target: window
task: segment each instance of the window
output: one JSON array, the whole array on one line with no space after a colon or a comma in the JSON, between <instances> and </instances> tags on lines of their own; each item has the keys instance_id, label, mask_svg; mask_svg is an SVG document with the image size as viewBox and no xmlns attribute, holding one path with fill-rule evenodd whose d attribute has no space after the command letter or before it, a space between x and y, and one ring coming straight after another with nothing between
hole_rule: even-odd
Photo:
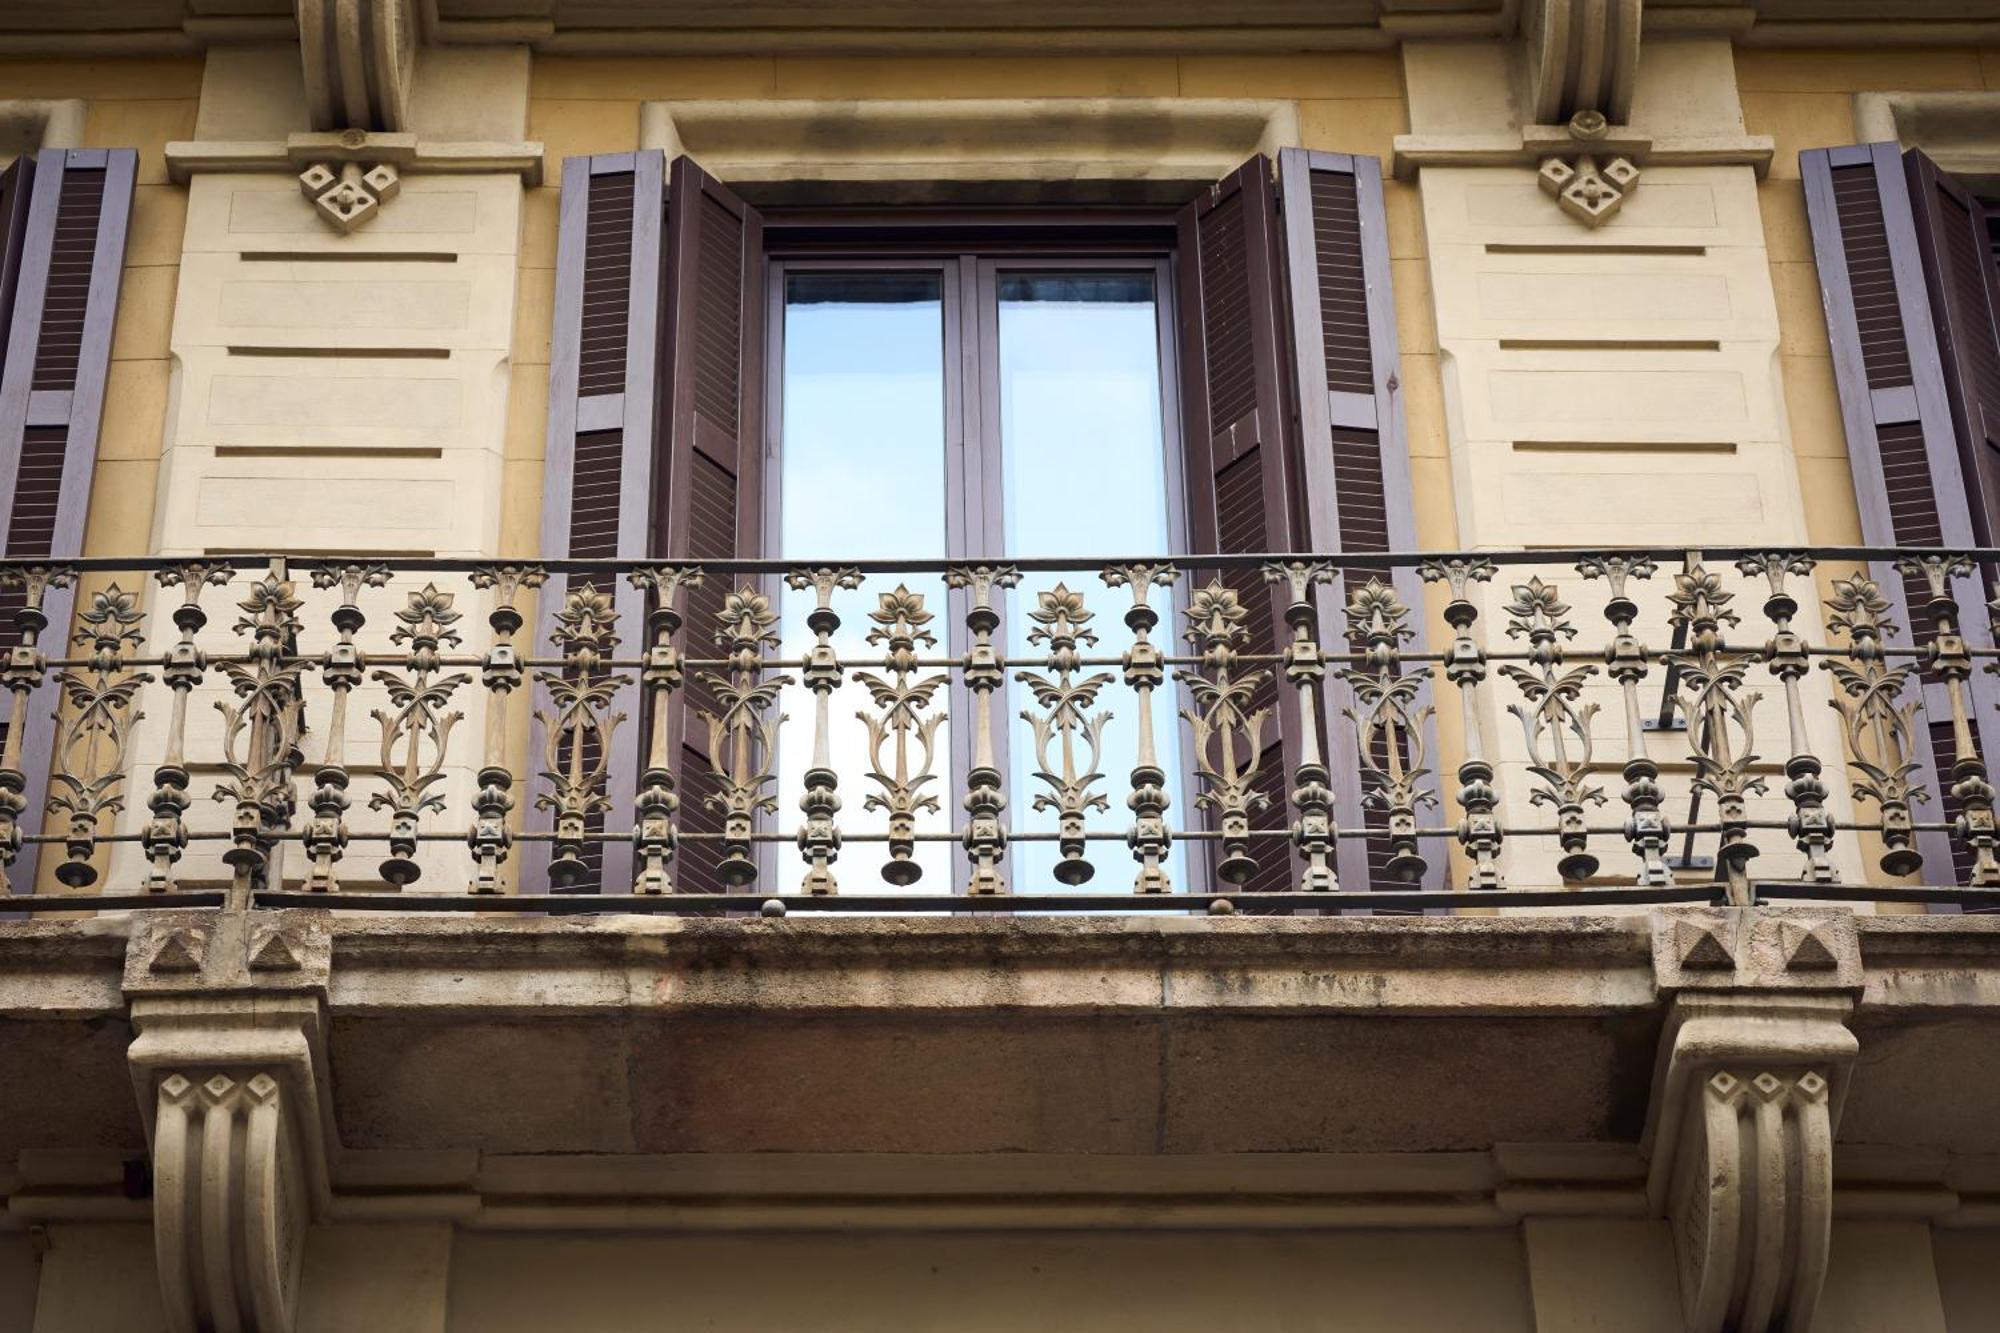
<instances>
[{"instance_id":1,"label":"window","mask_svg":"<svg viewBox=\"0 0 2000 1333\"><path fill-rule=\"evenodd\" d=\"M988 560L1176 553L1196 578L1222 577L1245 603L1251 639L1272 652L1282 627L1279 597L1252 566L1202 567L1201 555L1311 552L1324 557L1415 548L1378 166L1373 159L1287 150L1276 165L1260 156L1167 213L1020 209L985 215L842 210L766 214L688 159L643 152L565 162L543 528L546 554L703 562L747 558ZM701 684L689 683L672 722L684 832L716 831ZM1277 832L1293 819L1286 787L1300 741L1292 693L1271 679L1254 705L1274 710L1256 823ZM1028 595L1074 573L1104 628L1118 630L1095 568L1032 579L1008 601L1001 645L1018 671L1030 628ZM1361 822L1367 770L1351 743L1323 739L1343 820ZM1029 735L1008 721L1009 826L1034 828ZM614 739L605 828L627 824L639 760L632 727ZM935 575L918 575L941 656L962 649L963 612ZM1339 872L1350 887L1388 881L1382 842L1344 839ZM959 821L968 756L939 764L937 834ZM1019 842L1007 854L1014 887L1044 890L1053 855ZM715 888L724 869L695 837L676 856L683 886ZM963 876L961 851L943 839L928 845L923 884L943 889ZM689 635L714 624L728 580L712 579L688 600ZM797 760L780 745L779 829L796 822ZM1121 754L1106 746L1107 831L1124 819ZM791 851L770 844L756 879L795 888ZM861 806L866 788L842 778L844 830L880 823ZM1262 857L1250 889L1285 887L1291 867L1283 853ZM864 660L865 616L844 607L842 658ZM1192 784L1181 783L1170 815L1177 829L1201 828ZM628 881L629 848L606 843L604 884ZM780 634L795 644L804 628L797 599L781 599ZM1156 731L1171 737L1178 700L1161 691ZM622 624L645 623L637 593L619 589ZM1339 718L1346 686L1329 681L1324 716ZM1123 880L1114 842L1091 859ZM1342 617L1328 608L1320 633L1337 641ZM1179 624L1162 624L1155 640L1178 643ZM970 744L947 729L941 747Z\"/></svg>"},{"instance_id":2,"label":"window","mask_svg":"<svg viewBox=\"0 0 2000 1333\"><path fill-rule=\"evenodd\" d=\"M1079 591L1110 640L1118 622L1092 559L1185 551L1171 382L1173 336L1168 228L1152 253L1080 255L1055 244L937 258L911 252L925 232L885 233L871 256L815 259L788 254L773 227L769 286L767 555L789 559L948 558L955 560L1083 557L1075 568L1036 572L1001 600L1001 641L1010 659L1032 664L1045 652L1029 642L1038 591ZM1035 745L1019 683L1011 681L996 701L995 716L1008 720L1001 761L1014 828L1054 832L1054 813L1036 810ZM866 693L851 677L833 701L835 766L850 802L871 789L858 713ZM1111 788L1134 766L1131 692L1115 679L1104 682L1095 703L1121 720L1104 734L1099 766ZM965 602L932 573L905 580L925 601L940 652L963 653ZM783 656L800 657L814 641L805 621L815 598L786 589L781 595ZM1021 842L1011 854L1013 876L1049 884L1059 856L1052 842ZM969 742L947 723L936 744L952 760L931 785L962 791L971 762ZM779 808L797 809L810 757L797 744L780 747ZM917 852L926 885L942 889L954 883L952 847L928 841ZM868 622L850 615L834 641L844 661L867 662L881 653L865 643ZM1181 773L1170 698L1154 698L1154 723L1169 772ZM949 830L952 802L919 818L920 833Z\"/></svg>"}]
</instances>

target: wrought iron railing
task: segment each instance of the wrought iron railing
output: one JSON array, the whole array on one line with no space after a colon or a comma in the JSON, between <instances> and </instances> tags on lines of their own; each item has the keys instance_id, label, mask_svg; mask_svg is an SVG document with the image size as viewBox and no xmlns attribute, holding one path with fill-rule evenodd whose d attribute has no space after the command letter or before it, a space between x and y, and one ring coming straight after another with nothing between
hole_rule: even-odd
<instances>
[{"instance_id":1,"label":"wrought iron railing","mask_svg":"<svg viewBox=\"0 0 2000 1333\"><path fill-rule=\"evenodd\" d=\"M1986 599L2000 552L1819 548L1500 552L945 562L527 562L264 556L0 563L17 635L0 675L10 699L0 765L0 856L19 907L41 877L102 906L224 901L380 907L707 910L735 907L952 910L1436 906L1461 890L1516 904L1793 896L2000 900L2000 860L1982 729L2000 725L2000 599ZM68 643L49 643L51 611L77 606ZM1580 643L1584 598L1606 629Z\"/></svg>"}]
</instances>

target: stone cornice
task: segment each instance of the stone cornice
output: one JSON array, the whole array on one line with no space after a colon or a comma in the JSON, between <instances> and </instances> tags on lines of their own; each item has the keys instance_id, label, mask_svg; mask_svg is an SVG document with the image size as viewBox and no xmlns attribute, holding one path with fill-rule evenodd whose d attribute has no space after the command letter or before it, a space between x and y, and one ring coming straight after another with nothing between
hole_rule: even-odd
<instances>
[{"instance_id":1,"label":"stone cornice","mask_svg":"<svg viewBox=\"0 0 2000 1333\"><path fill-rule=\"evenodd\" d=\"M1505 36L1516 30L1524 7L1516 0L1475 0L1446 12L1397 0L1295 0L1295 13L1254 25L1217 23L1215 6L1192 0L1167 0L1149 7L1144 26L1040 28L1014 20L1002 0L945 0L928 11L926 23L897 28L829 23L824 6L778 0L746 4L744 25L732 29L678 22L679 0L618 7L619 26L606 26L603 8L554 0L547 17L491 18L453 0L425 0L409 6L413 30L428 41L461 45L527 45L541 52L616 55L726 53L797 54L1096 53L1382 49L1406 40L1459 40ZM1650 6L1642 21L1647 34L1728 36L1747 45L1869 48L1887 45L1976 44L2000 40L2000 16L1920 18L1909 5L1880 0L1873 18L1838 0L1721 0L1707 5ZM57 29L44 11L0 27L0 53L109 56L196 53L213 45L293 41L302 33L299 18L289 0L270 0L245 12L217 17L189 0L178 22L162 22L158 6L135 0L97 0L89 28ZM352 0L312 0L338 13Z\"/></svg>"},{"instance_id":2,"label":"stone cornice","mask_svg":"<svg viewBox=\"0 0 2000 1333\"><path fill-rule=\"evenodd\" d=\"M1390 165L1397 179L1410 180L1424 167L1534 166L1559 147L1567 146L1565 134L1559 127L1528 126L1518 131L1487 134L1407 134L1396 136ZM1599 147L1608 152L1638 152L1648 166L1703 166L1748 165L1761 177L1767 174L1775 152L1775 141L1768 135L1677 136L1653 138L1625 125L1611 125Z\"/></svg>"},{"instance_id":3,"label":"stone cornice","mask_svg":"<svg viewBox=\"0 0 2000 1333\"><path fill-rule=\"evenodd\" d=\"M173 141L164 146L169 178L183 185L196 174L219 172L241 173L295 171L316 162L388 162L406 174L516 174L531 188L542 183L544 152L541 143L442 142L419 139L416 135L380 133L355 135L317 132L290 135L285 141Z\"/></svg>"}]
</instances>

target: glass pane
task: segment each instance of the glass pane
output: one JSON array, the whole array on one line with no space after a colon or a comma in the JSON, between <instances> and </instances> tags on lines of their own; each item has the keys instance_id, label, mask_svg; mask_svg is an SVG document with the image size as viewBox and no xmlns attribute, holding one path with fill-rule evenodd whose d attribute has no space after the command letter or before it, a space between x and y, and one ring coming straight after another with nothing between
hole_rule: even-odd
<instances>
[{"instance_id":1,"label":"glass pane","mask_svg":"<svg viewBox=\"0 0 2000 1333\"><path fill-rule=\"evenodd\" d=\"M779 554L788 559L846 562L867 558L940 558L946 554L946 455L942 282L936 274L793 272L785 280ZM834 607L844 621L832 641L849 674L830 700L830 749L842 801L839 824L845 833L886 832L887 814L863 808L867 798L885 793L871 776L868 732L857 714L881 712L853 672L867 669L894 683L879 667L884 648L866 643L877 596L902 582L922 598L936 646L918 652L940 657L949 651L948 615L943 580L933 575L894 579L877 574L858 591L837 592ZM788 722L780 749L778 828L797 826L814 725L812 695L796 684L783 692ZM918 814L919 832L948 832L956 810L948 725L938 727L930 745L930 779L916 788L940 808ZM883 843L849 841L834 869L845 892L882 892ZM801 658L815 641L805 622L816 601L811 593L784 589L780 605L784 657ZM918 843L922 879L911 891L950 892L951 843ZM796 891L800 873L796 852L781 848L779 884ZM909 772L922 768L925 746L911 733L905 752ZM940 687L920 716L942 714L949 706L948 693ZM895 773L897 742L889 737L882 752L884 770ZM912 681L938 674L919 670Z\"/></svg>"},{"instance_id":2,"label":"glass pane","mask_svg":"<svg viewBox=\"0 0 2000 1333\"><path fill-rule=\"evenodd\" d=\"M998 283L999 368L1007 553L1019 557L1163 555L1171 551L1160 366L1159 319L1153 273L1005 274ZM1016 829L1054 832L1059 783L1036 775L1043 770L1060 780L1096 771L1103 776L1087 789L1107 806L1086 815L1091 831L1124 831L1130 820L1125 800L1137 755L1135 694L1119 682L1116 665L1081 668L1072 683L1102 677L1088 704L1076 700L1081 725L1067 736L1050 731L1045 754L1022 710L1044 712L1023 682L1011 686L1011 823ZM1047 654L1047 645L1029 643L1039 594L1061 587L1080 596L1098 643L1079 645L1083 656L1116 657L1131 640L1122 619L1130 595L1101 583L1098 567L1080 563L1076 570L1027 576L1011 602L1009 657L1030 664ZM1010 849L1014 888L1023 892L1057 890L1058 849L1051 842L1020 842ZM1179 737L1171 688L1156 692L1151 711L1157 751L1171 788L1179 787ZM1121 842L1090 842L1086 854L1098 872L1090 887L1122 892L1130 887L1135 864ZM1155 640L1165 644L1173 633L1170 600L1162 589L1153 599L1163 615ZM1169 825L1187 822L1185 795L1176 789ZM1176 844L1171 869L1176 887L1185 888L1185 860ZM1094 748L1087 719L1110 715ZM1025 667L1052 681L1053 671Z\"/></svg>"}]
</instances>

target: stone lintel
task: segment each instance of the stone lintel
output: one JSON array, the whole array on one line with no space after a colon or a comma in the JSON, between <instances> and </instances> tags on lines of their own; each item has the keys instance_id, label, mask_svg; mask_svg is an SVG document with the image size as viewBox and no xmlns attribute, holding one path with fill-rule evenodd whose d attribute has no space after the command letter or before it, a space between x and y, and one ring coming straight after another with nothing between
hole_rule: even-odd
<instances>
[{"instance_id":1,"label":"stone lintel","mask_svg":"<svg viewBox=\"0 0 2000 1333\"><path fill-rule=\"evenodd\" d=\"M317 132L293 134L281 141L177 141L166 144L164 152L170 180L183 185L199 173L296 172L302 165L319 162L387 163L408 174L465 174L518 175L526 188L539 187L543 178L544 150L539 142L502 143L433 141L405 133Z\"/></svg>"}]
</instances>

